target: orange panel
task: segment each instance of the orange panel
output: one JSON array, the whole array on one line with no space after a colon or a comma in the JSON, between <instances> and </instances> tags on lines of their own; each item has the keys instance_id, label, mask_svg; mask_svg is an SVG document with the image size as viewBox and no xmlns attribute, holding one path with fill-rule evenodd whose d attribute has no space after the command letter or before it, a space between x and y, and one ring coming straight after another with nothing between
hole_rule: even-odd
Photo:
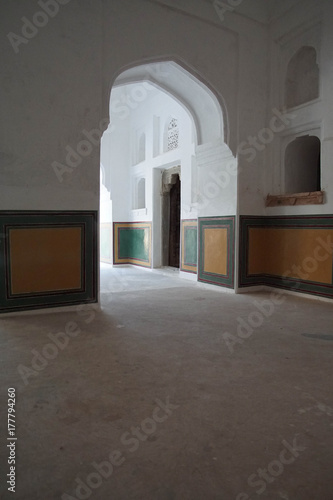
<instances>
[{"instance_id":1,"label":"orange panel","mask_svg":"<svg viewBox=\"0 0 333 500\"><path fill-rule=\"evenodd\" d=\"M249 233L249 251L248 274L266 274L278 276L283 276L287 274L289 277L300 278L321 283L332 284L332 255L320 244L320 240L326 242L329 236L333 237L333 231L325 229L300 228L250 228Z\"/></svg>"},{"instance_id":2,"label":"orange panel","mask_svg":"<svg viewBox=\"0 0 333 500\"><path fill-rule=\"evenodd\" d=\"M81 244L82 232L81 227L66 227L44 228L35 228L9 229L10 253L11 289L12 295L65 290L80 289L82 285L81 274L81 266L82 256Z\"/></svg>"},{"instance_id":3,"label":"orange panel","mask_svg":"<svg viewBox=\"0 0 333 500\"><path fill-rule=\"evenodd\" d=\"M204 228L204 273L212 273L222 275L227 275L228 242L228 230L225 228Z\"/></svg>"}]
</instances>

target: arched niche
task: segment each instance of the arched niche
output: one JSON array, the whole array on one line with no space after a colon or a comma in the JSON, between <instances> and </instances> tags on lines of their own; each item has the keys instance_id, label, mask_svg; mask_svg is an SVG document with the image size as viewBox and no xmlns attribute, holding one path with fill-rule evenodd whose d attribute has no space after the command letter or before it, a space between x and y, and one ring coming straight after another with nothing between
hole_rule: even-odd
<instances>
[{"instance_id":1,"label":"arched niche","mask_svg":"<svg viewBox=\"0 0 333 500\"><path fill-rule=\"evenodd\" d=\"M317 54L315 48L311 46L303 46L298 50L290 60L288 64L285 82L285 105L288 109L311 101L319 97L319 67L317 63Z\"/></svg>"},{"instance_id":2,"label":"arched niche","mask_svg":"<svg viewBox=\"0 0 333 500\"><path fill-rule=\"evenodd\" d=\"M305 135L296 138L289 143L285 151L285 193L302 193L320 191L321 187L320 163L321 149L321 141L317 136Z\"/></svg>"}]
</instances>

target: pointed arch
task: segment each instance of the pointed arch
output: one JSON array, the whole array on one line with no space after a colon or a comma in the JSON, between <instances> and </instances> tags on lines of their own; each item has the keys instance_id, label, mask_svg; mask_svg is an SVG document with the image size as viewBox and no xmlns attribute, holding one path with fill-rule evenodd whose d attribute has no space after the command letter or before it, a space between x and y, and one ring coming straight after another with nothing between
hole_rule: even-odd
<instances>
[{"instance_id":1,"label":"pointed arch","mask_svg":"<svg viewBox=\"0 0 333 500\"><path fill-rule=\"evenodd\" d=\"M162 58L147 59L134 62L122 68L116 76L110 87L110 94L113 88L131 83L138 83L147 82L168 94L180 104L188 113L194 122L197 136L196 141L198 145L220 141L229 143L229 130L227 110L223 97L195 70L178 58L172 57L160 57Z\"/></svg>"}]
</instances>

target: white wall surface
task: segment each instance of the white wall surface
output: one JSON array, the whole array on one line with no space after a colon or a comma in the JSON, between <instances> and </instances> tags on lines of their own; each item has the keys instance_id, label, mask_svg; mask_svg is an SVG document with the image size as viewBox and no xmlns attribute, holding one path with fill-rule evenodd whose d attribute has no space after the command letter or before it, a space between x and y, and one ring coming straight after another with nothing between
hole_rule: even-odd
<instances>
[{"instance_id":1,"label":"white wall surface","mask_svg":"<svg viewBox=\"0 0 333 500\"><path fill-rule=\"evenodd\" d=\"M154 195L161 196L162 183L153 189L153 169L163 170L175 166L181 165L182 192L182 199L191 200L191 156L194 151L193 132L194 124L187 110L166 93L147 83L139 82L118 87L113 90L111 96L111 113L112 131L104 135L102 141L102 155L104 159L103 164L107 174L111 171L110 180L110 186L113 205L113 215L115 221L152 221L153 211ZM179 148L169 151L164 151L168 124L171 118L177 118L179 130ZM146 181L146 204L145 209L137 210L133 203L134 194L138 180L143 177ZM138 160L139 138L145 133L145 158L142 162ZM107 159L105 151L110 151Z\"/></svg>"},{"instance_id":2,"label":"white wall surface","mask_svg":"<svg viewBox=\"0 0 333 500\"><path fill-rule=\"evenodd\" d=\"M333 175L331 165L333 150L333 88L332 39L333 6L331 1L304 0L299 2L285 0L279 7L270 1L268 10L262 1L244 2L221 19L211 3L203 0L155 0L108 0L71 0L59 6L59 12L49 17L46 24L19 44L16 54L8 37L9 32L22 36L23 16L32 21L41 8L35 0L3 0L0 7L1 37L3 44L0 79L1 95L1 132L0 209L98 209L100 154L98 142L86 156L76 157L77 166L73 167L66 163L68 148L78 149L91 129L104 130L109 116L110 91L115 80L123 71L143 62L170 60L179 61L210 87L224 104L226 143L234 155L239 155L238 210L240 214L333 213ZM327 194L327 204L320 206L264 209L264 197L276 186L279 169L272 147L257 152L254 161L247 162L248 155L240 154L239 147L269 124L274 108L280 104L277 84L281 62L281 47L304 33L317 19L320 25L321 101L313 112L313 121L320 121L323 149L323 164L322 185ZM53 169L54 162L64 165L69 171L59 181ZM212 207L212 213L226 211L229 203ZM120 182L124 183L128 172L119 168ZM116 216L121 219L126 215L129 206ZM272 25L265 23L273 15ZM217 148L225 144L220 138Z\"/></svg>"},{"instance_id":3,"label":"white wall surface","mask_svg":"<svg viewBox=\"0 0 333 500\"><path fill-rule=\"evenodd\" d=\"M65 175L61 183L52 167L53 161L66 164L67 146L75 149L85 137L83 131L98 127L101 117L102 14L101 1L71 1L65 5L59 5L59 11L54 17L46 16L47 24L39 29L32 27L25 29L30 38L23 37L22 30L27 23L22 18L32 21L35 15L42 10L35 0L3 0L0 7L2 54L0 78L1 96L1 138L0 209L97 209L99 193L99 146L94 146L90 155L76 159L77 166ZM9 32L19 36L27 42L16 45L16 54L8 36ZM37 19L37 23L43 24L43 18Z\"/></svg>"},{"instance_id":4,"label":"white wall surface","mask_svg":"<svg viewBox=\"0 0 333 500\"><path fill-rule=\"evenodd\" d=\"M285 115L287 124L280 133L276 134L273 141L266 149L265 192L272 194L280 194L285 192L284 159L284 153L287 146L296 137L304 135L317 135L321 140L321 187L325 192L325 203L321 205L313 205L267 208L265 212L268 215L292 215L333 214L333 172L331 159L333 150L333 122L332 118L333 110L333 54L332 50L333 42L332 28L333 12L333 4L329 1L317 2L309 0L300 2L271 24L270 97L270 108L282 109L284 104L284 84L288 63L293 55L303 46L310 46L315 48L317 52L317 62L319 66L319 98L288 110Z\"/></svg>"}]
</instances>

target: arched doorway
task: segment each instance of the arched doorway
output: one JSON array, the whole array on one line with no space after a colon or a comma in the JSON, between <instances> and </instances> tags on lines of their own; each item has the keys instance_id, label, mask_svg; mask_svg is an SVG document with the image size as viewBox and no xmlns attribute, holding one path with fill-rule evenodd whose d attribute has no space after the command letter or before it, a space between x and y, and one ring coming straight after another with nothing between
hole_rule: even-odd
<instances>
[{"instance_id":1,"label":"arched doorway","mask_svg":"<svg viewBox=\"0 0 333 500\"><path fill-rule=\"evenodd\" d=\"M196 221L209 210L212 215L221 215L221 200L208 198L202 189L211 180L209 173L220 170L232 155L224 139L226 134L221 103L211 89L192 73L172 60L140 65L124 70L116 79L111 92L110 105L110 124L102 139L101 155L111 181L111 195L113 211L113 264L133 264L151 268L166 266L179 268L181 272L187 272L183 257L185 244L193 246L187 250L192 262L197 252L197 239L194 235ZM196 274L197 262L191 263L191 272ZM193 226L187 233L185 225L190 220ZM189 239L184 238L185 233L191 235ZM171 175L170 181L165 182L165 178ZM140 185L146 188L139 192Z\"/></svg>"}]
</instances>

